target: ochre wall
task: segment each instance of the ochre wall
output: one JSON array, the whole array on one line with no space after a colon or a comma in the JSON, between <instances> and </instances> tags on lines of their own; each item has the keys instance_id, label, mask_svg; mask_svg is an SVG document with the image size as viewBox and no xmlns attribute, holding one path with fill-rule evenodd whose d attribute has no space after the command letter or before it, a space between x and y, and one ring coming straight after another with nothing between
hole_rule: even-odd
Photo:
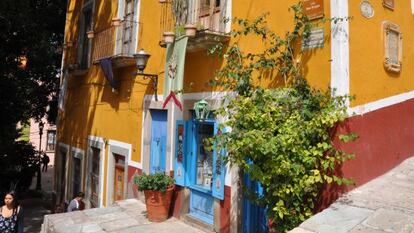
<instances>
[{"instance_id":1,"label":"ochre wall","mask_svg":"<svg viewBox=\"0 0 414 233\"><path fill-rule=\"evenodd\" d=\"M136 77L131 73L135 72L135 68L131 67L114 70L115 78L121 80L121 86L117 93L112 92L112 89L104 78L103 73L99 65L91 65L87 74L82 76L69 76L68 97L66 101L65 111L61 116L59 141L74 146L85 149L88 135L101 136L107 139L112 139L132 144L132 160L139 162L141 159L140 155L142 114L143 99L145 94L152 94L152 89L148 80L143 80L141 76ZM165 51L158 45L160 30L159 22L160 16L158 1L141 1L141 9L140 16L138 48L144 47L152 55L145 72L150 73L159 73L163 71L164 55ZM111 19L117 17L117 1L96 0L95 7L94 30L98 32L111 26ZM82 1L71 1L69 9L72 9L67 21L66 40L76 41L78 32L78 22L82 5ZM65 53L69 55L76 54L76 48L71 48ZM161 79L159 85L162 91L163 84ZM141 36L145 32L145 37Z\"/></svg>"},{"instance_id":2,"label":"ochre wall","mask_svg":"<svg viewBox=\"0 0 414 233\"><path fill-rule=\"evenodd\" d=\"M291 31L293 27L293 10L288 11L288 8L298 2L297 0L273 1L275 0L232 0L232 17L247 19L252 20L265 13L271 12L267 19L267 25L279 35L283 36L287 31ZM215 70L222 65L222 61L214 57L208 57L206 51L198 51L200 52L187 53L186 59L184 89L187 92L200 92L214 90L208 84L209 80L214 77ZM330 22L320 23L317 27L323 27L324 31L325 41L324 48L308 50L302 57L303 65L303 71L312 86L321 89L327 89L330 84L330 46ZM253 37L245 37L237 41L243 51L257 51L262 48L262 41ZM268 87L274 87L275 80L263 79L262 85ZM325 16L329 18L330 6L329 1L325 0L324 3ZM232 37L230 43L236 42ZM192 84L190 89L190 83Z\"/></svg>"},{"instance_id":3,"label":"ochre wall","mask_svg":"<svg viewBox=\"0 0 414 233\"><path fill-rule=\"evenodd\" d=\"M355 106L360 105L402 93L410 91L414 89L414 83L411 75L414 71L414 65L408 65L414 63L414 33L414 19L411 10L411 1L395 1L395 9L392 11L382 6L382 1L370 1L375 10L375 14L373 18L367 19L362 16L359 9L359 4L354 4L350 0L349 8L351 18L350 22L350 91L351 95L355 95L356 99L350 105ZM384 56L384 43L382 31L382 21L388 20L400 26L400 29L403 34L403 49L402 70L400 74L391 73L386 71L383 66Z\"/></svg>"},{"instance_id":4,"label":"ochre wall","mask_svg":"<svg viewBox=\"0 0 414 233\"><path fill-rule=\"evenodd\" d=\"M143 99L146 94L152 94L152 86L147 84L150 82L132 74L137 70L133 66L114 70L114 77L120 81L120 87L117 92L113 92L109 84L105 79L99 64L90 66L87 75L77 76L70 75L68 85L68 92L66 100L65 111L60 114L58 141L86 151L88 135L102 137L106 140L116 140L132 145L132 161L141 162L141 132ZM160 28L159 24L160 14L158 1L141 1L141 8L140 15L138 48L144 47L152 56L145 71L149 73L159 73L163 71L163 59L165 51L158 44ZM79 22L83 1L76 1L72 0L69 4L69 9L65 36L67 41L75 41L73 46L65 50L66 58L65 64L69 64L77 58L76 40L78 40ZM112 18L116 18L118 1L95 0L94 31L97 33L111 26ZM104 195L103 200L105 206L106 202L107 167L108 159L104 154L104 182L103 187ZM163 86L162 79L158 85ZM106 146L106 153L108 150L108 146Z\"/></svg>"},{"instance_id":5,"label":"ochre wall","mask_svg":"<svg viewBox=\"0 0 414 233\"><path fill-rule=\"evenodd\" d=\"M141 139L144 96L154 94L149 80L144 80L139 76L135 77L132 73L136 71L134 66L114 70L115 78L121 81L120 89L115 93L105 79L99 64L92 64L86 75L76 76L70 75L69 79L65 110L60 116L58 136L58 141L87 151L87 140L90 135L123 142L132 145L132 161L141 162ZM159 46L161 9L160 4L156 1L141 0L139 16L138 49L143 48L151 55L145 72L159 74L158 94L162 93L163 89L165 56L166 49ZM292 28L293 12L287 12L288 7L294 4L296 0L281 1L265 0L233 0L232 9L232 17L253 19L266 12L272 12L267 20L269 27L281 35ZM220 61L206 54L206 51L187 53L185 71L184 92L200 92L213 90L207 83L214 75L215 70L222 65ZM324 23L326 43L323 49L316 49L310 50L303 56L304 64L304 72L311 84L318 88L325 89L329 87L330 79L330 32L329 23ZM78 38L78 25L83 2L71 0L69 4L68 18L66 28L66 41L75 41L74 46L65 50L67 64L74 60L77 54L76 45ZM95 0L94 28L95 34L110 27L112 19L117 16L117 1ZM262 46L260 41L253 42L249 39L242 39L239 43L243 49L252 51L256 50ZM104 166L103 201L106 206L107 172L108 156L104 154ZM325 1L325 13L329 18L329 1ZM263 86L271 86L269 81L263 81ZM104 153L109 153L107 144ZM191 82L193 86L189 88Z\"/></svg>"},{"instance_id":6,"label":"ochre wall","mask_svg":"<svg viewBox=\"0 0 414 233\"><path fill-rule=\"evenodd\" d=\"M132 160L141 162L141 132L143 99L145 94L152 94L151 85L147 85L149 81L132 75L135 67L123 68L115 71L115 77L122 80L118 93L113 93L109 83L103 78L103 74L99 65L92 65L88 73L83 76L70 76L69 82L68 96L64 114L61 115L59 141L85 150L88 135L101 136L107 139L112 139L132 144ZM158 93L162 93L165 61L165 49L158 46L160 31L160 4L156 1L141 1L138 48L143 48L152 55L145 72L161 74ZM268 26L281 34L291 29L293 13L287 11L288 7L294 4L296 0L291 0L278 4L268 0L239 0L233 2L232 17L253 19L266 12L272 13L268 18ZM213 90L206 84L213 76L216 68L220 67L220 61L207 55L205 51L187 54L184 89L189 92L196 92ZM325 89L329 86L330 64L329 24L325 23L325 35L327 39L324 49L318 49L310 50L304 57L312 57L305 65L304 70L311 83L317 87ZM98 32L111 26L111 19L117 17L117 1L96 0L95 7L94 30ZM82 5L82 1L70 1L70 13L67 23L67 29L66 38L72 41L77 41L78 22ZM261 46L260 41L256 43L244 39L239 42L243 49L254 50ZM325 1L325 13L329 13L329 1ZM73 47L67 54L77 53ZM193 87L189 89L189 84L193 82Z\"/></svg>"}]
</instances>

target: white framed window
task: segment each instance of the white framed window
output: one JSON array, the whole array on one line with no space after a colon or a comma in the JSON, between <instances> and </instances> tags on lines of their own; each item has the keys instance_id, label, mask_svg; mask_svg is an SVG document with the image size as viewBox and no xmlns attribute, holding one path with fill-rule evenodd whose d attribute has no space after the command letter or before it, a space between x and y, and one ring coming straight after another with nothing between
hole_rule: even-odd
<instances>
[{"instance_id":1,"label":"white framed window","mask_svg":"<svg viewBox=\"0 0 414 233\"><path fill-rule=\"evenodd\" d=\"M402 34L399 26L389 21L384 21L382 26L383 26L384 49L384 66L387 71L399 73L401 71L402 63Z\"/></svg>"},{"instance_id":2,"label":"white framed window","mask_svg":"<svg viewBox=\"0 0 414 233\"><path fill-rule=\"evenodd\" d=\"M95 208L103 206L103 196L104 170L104 166L105 144L103 138L93 136L89 136L88 139L87 159L86 174L85 203L87 208Z\"/></svg>"},{"instance_id":3,"label":"white framed window","mask_svg":"<svg viewBox=\"0 0 414 233\"><path fill-rule=\"evenodd\" d=\"M109 147L107 157L108 155L107 176L107 186L106 205L108 206L112 204L116 201L125 199L127 195L127 183L128 167L131 156L132 145L122 142L113 140L109 140L108 143Z\"/></svg>"},{"instance_id":4,"label":"white framed window","mask_svg":"<svg viewBox=\"0 0 414 233\"><path fill-rule=\"evenodd\" d=\"M78 47L78 53L77 62L80 69L85 69L90 67L91 63L91 57L92 43L90 39L88 38L87 33L93 30L93 19L95 4L95 0L89 0L84 4L82 8L81 13L79 24Z\"/></svg>"},{"instance_id":5,"label":"white framed window","mask_svg":"<svg viewBox=\"0 0 414 233\"><path fill-rule=\"evenodd\" d=\"M74 198L80 192L84 192L83 187L84 174L83 170L84 164L84 150L74 147L72 147L71 150L70 172L70 176L68 176L71 177L69 184L70 182L70 191L68 195L68 199L70 200Z\"/></svg>"},{"instance_id":6,"label":"white framed window","mask_svg":"<svg viewBox=\"0 0 414 233\"><path fill-rule=\"evenodd\" d=\"M137 49L139 25L140 0L118 0L118 17L120 20L120 24L117 28L116 35L115 54L123 56L131 56L136 53Z\"/></svg>"},{"instance_id":7,"label":"white framed window","mask_svg":"<svg viewBox=\"0 0 414 233\"><path fill-rule=\"evenodd\" d=\"M47 139L46 150L49 151L53 151L55 149L56 137L56 130L48 130L47 133Z\"/></svg>"},{"instance_id":8,"label":"white framed window","mask_svg":"<svg viewBox=\"0 0 414 233\"><path fill-rule=\"evenodd\" d=\"M56 186L55 186L57 194L57 203L59 204L64 202L67 201L67 179L68 175L67 173L68 161L69 145L63 143L59 143L58 145L58 149L56 157L56 160L57 164L55 164L56 170L56 175L57 177L56 182Z\"/></svg>"}]
</instances>

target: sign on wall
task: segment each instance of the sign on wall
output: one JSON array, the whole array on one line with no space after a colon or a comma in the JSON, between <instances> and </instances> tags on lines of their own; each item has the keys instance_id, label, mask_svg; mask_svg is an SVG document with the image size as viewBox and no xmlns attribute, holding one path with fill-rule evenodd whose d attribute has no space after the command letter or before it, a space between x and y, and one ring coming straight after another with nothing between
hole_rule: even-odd
<instances>
[{"instance_id":1,"label":"sign on wall","mask_svg":"<svg viewBox=\"0 0 414 233\"><path fill-rule=\"evenodd\" d=\"M308 38L304 39L303 38L302 46L302 50L318 48L323 48L324 46L324 29L320 28L314 28L316 29L312 29Z\"/></svg>"},{"instance_id":2,"label":"sign on wall","mask_svg":"<svg viewBox=\"0 0 414 233\"><path fill-rule=\"evenodd\" d=\"M321 18L325 17L324 16L324 7L323 0L304 0L302 1L304 14L307 15L310 20Z\"/></svg>"},{"instance_id":3,"label":"sign on wall","mask_svg":"<svg viewBox=\"0 0 414 233\"><path fill-rule=\"evenodd\" d=\"M394 0L383 0L383 6L384 6L392 10L394 10L395 5Z\"/></svg>"}]
</instances>

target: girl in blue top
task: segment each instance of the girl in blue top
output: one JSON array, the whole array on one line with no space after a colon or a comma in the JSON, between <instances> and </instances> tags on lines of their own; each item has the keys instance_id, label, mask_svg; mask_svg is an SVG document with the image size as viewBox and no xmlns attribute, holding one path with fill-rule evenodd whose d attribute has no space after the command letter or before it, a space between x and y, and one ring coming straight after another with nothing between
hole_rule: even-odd
<instances>
[{"instance_id":1,"label":"girl in blue top","mask_svg":"<svg viewBox=\"0 0 414 233\"><path fill-rule=\"evenodd\" d=\"M5 205L1 207L0 208L0 233L23 233L23 217L22 210L21 206L19 206L16 199L16 195L14 191L11 191L5 194L4 201Z\"/></svg>"}]
</instances>

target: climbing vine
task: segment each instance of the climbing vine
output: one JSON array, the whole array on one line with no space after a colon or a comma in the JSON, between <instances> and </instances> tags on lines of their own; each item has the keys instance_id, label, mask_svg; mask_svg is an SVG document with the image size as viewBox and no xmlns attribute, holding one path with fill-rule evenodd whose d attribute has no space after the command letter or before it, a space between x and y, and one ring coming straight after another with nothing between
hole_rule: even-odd
<instances>
[{"instance_id":1,"label":"climbing vine","mask_svg":"<svg viewBox=\"0 0 414 233\"><path fill-rule=\"evenodd\" d=\"M209 51L224 59L224 65L211 82L215 85L236 93L225 98L222 107L215 112L228 120L219 127L232 129L215 136L210 142L221 148L225 148L228 154L226 158L232 165L237 165L244 174L248 174L251 180L260 182L264 190L261 196L251 192L245 192L256 204L267 207L267 213L275 232L285 232L297 226L312 215L323 184L333 183L344 185L353 184L352 180L335 175L335 168L353 156L335 148L330 130L347 117L346 106L349 96L332 96L331 92L313 89L307 82L302 71L302 51L299 46L303 39L308 38L313 24L302 13L301 4L290 7L293 14L294 29L280 37L266 26L267 13L252 21L244 19L234 19L236 29L232 32L233 42L227 46L218 44ZM238 44L242 39L255 37L262 41L261 50L257 49L253 52L247 52ZM278 83L278 88L262 88L261 80ZM339 137L344 141L355 139L356 135L350 134Z\"/></svg>"}]
</instances>

